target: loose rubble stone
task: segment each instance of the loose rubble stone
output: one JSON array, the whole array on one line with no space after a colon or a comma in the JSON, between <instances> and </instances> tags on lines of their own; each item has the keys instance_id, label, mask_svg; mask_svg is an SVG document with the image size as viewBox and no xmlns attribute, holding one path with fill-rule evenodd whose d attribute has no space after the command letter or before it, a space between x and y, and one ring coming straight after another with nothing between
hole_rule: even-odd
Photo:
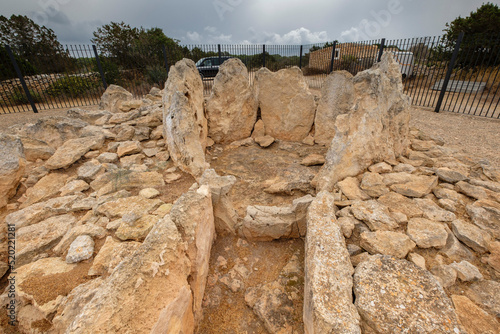
<instances>
[{"instance_id":1,"label":"loose rubble stone","mask_svg":"<svg viewBox=\"0 0 500 334\"><path fill-rule=\"evenodd\" d=\"M407 183L399 184L395 184L390 187L392 191L396 192L402 195L409 197L422 197L430 193L434 187L436 187L438 183L438 177L420 175L418 176L413 176L411 181Z\"/></svg>"},{"instance_id":2,"label":"loose rubble stone","mask_svg":"<svg viewBox=\"0 0 500 334\"><path fill-rule=\"evenodd\" d=\"M455 186L457 191L464 194L468 196L479 200L482 199L486 199L488 196L487 189L483 188L484 187L476 186L472 185L467 182L463 181L459 181Z\"/></svg>"},{"instance_id":3,"label":"loose rubble stone","mask_svg":"<svg viewBox=\"0 0 500 334\"><path fill-rule=\"evenodd\" d=\"M323 155L317 154L309 154L301 161L301 165L308 166L320 165L324 164L325 160L325 158Z\"/></svg>"},{"instance_id":4,"label":"loose rubble stone","mask_svg":"<svg viewBox=\"0 0 500 334\"><path fill-rule=\"evenodd\" d=\"M489 312L496 316L497 318L500 317L500 283L492 280L484 280L477 282L473 283L470 287L466 289L465 294L466 296L476 303L482 306Z\"/></svg>"},{"instance_id":5,"label":"loose rubble stone","mask_svg":"<svg viewBox=\"0 0 500 334\"><path fill-rule=\"evenodd\" d=\"M449 211L445 210L441 208L434 202L430 199L426 198L422 199L418 198L413 200L423 212L423 217L432 220L444 222L448 222L452 221L456 219L456 215Z\"/></svg>"},{"instance_id":6,"label":"loose rubble stone","mask_svg":"<svg viewBox=\"0 0 500 334\"><path fill-rule=\"evenodd\" d=\"M425 258L417 253L409 253L408 256L408 260L412 262L419 267L425 270L427 269L426 262Z\"/></svg>"},{"instance_id":7,"label":"loose rubble stone","mask_svg":"<svg viewBox=\"0 0 500 334\"><path fill-rule=\"evenodd\" d=\"M98 176L100 172L104 172L104 166L97 161L96 160L93 160L86 162L77 169L77 174L78 178L86 181L89 182L91 181Z\"/></svg>"},{"instance_id":8,"label":"loose rubble stone","mask_svg":"<svg viewBox=\"0 0 500 334\"><path fill-rule=\"evenodd\" d=\"M54 253L59 254L63 254L70 246L78 236L87 235L91 237L102 238L106 235L106 231L102 227L98 226L93 223L88 222L82 225L77 225L82 223L78 222L75 226L71 227L65 234L59 242L53 249Z\"/></svg>"},{"instance_id":9,"label":"loose rubble stone","mask_svg":"<svg viewBox=\"0 0 500 334\"><path fill-rule=\"evenodd\" d=\"M356 218L365 222L372 231L385 230L395 230L398 226L397 222L389 215L389 210L383 205L374 200L370 200L368 201L355 201L351 208L353 214Z\"/></svg>"},{"instance_id":10,"label":"loose rubble stone","mask_svg":"<svg viewBox=\"0 0 500 334\"><path fill-rule=\"evenodd\" d=\"M466 180L467 178L466 176L457 171L452 170L448 168L437 168L435 172L439 179L445 182L452 183L456 183L460 181Z\"/></svg>"},{"instance_id":11,"label":"loose rubble stone","mask_svg":"<svg viewBox=\"0 0 500 334\"><path fill-rule=\"evenodd\" d=\"M61 196L65 196L75 194L75 193L84 191L90 188L89 184L86 182L82 180L74 180L65 184L60 190L60 194Z\"/></svg>"},{"instance_id":12,"label":"loose rubble stone","mask_svg":"<svg viewBox=\"0 0 500 334\"><path fill-rule=\"evenodd\" d=\"M81 235L74 240L71 244L68 253L66 257L66 263L76 263L90 258L93 256L94 246L94 241L90 236L86 235Z\"/></svg>"},{"instance_id":13,"label":"loose rubble stone","mask_svg":"<svg viewBox=\"0 0 500 334\"><path fill-rule=\"evenodd\" d=\"M455 284L457 278L457 274L455 269L451 266L447 265L441 265L443 264L435 266L431 269L432 274L434 275L441 285L442 287L446 288L451 286Z\"/></svg>"},{"instance_id":14,"label":"loose rubble stone","mask_svg":"<svg viewBox=\"0 0 500 334\"><path fill-rule=\"evenodd\" d=\"M103 146L105 138L104 136L93 136L91 137L86 137L67 140L63 145L59 147L56 151L45 163L45 167L49 169L55 169L66 168L78 160L86 153L90 150L94 150L99 149Z\"/></svg>"},{"instance_id":15,"label":"loose rubble stone","mask_svg":"<svg viewBox=\"0 0 500 334\"><path fill-rule=\"evenodd\" d=\"M416 170L416 168L409 164L399 163L398 165L394 166L393 171L394 172L396 173L403 172L411 174L412 173Z\"/></svg>"},{"instance_id":16,"label":"loose rubble stone","mask_svg":"<svg viewBox=\"0 0 500 334\"><path fill-rule=\"evenodd\" d=\"M265 126L266 134L281 140L296 141L301 141L308 135L314 121L316 106L314 96L309 90L308 85L301 71L298 67L294 67L280 70L276 72L272 72L265 67L256 72L254 85L256 90L256 94L261 112L261 116Z\"/></svg>"},{"instance_id":17,"label":"loose rubble stone","mask_svg":"<svg viewBox=\"0 0 500 334\"><path fill-rule=\"evenodd\" d=\"M115 113L120 112L120 108L123 102L129 101L133 99L132 94L123 88L119 86L115 85L109 85L105 92L101 97L101 100L99 105L100 109L104 109L110 111L111 113Z\"/></svg>"},{"instance_id":18,"label":"loose rubble stone","mask_svg":"<svg viewBox=\"0 0 500 334\"><path fill-rule=\"evenodd\" d=\"M417 217L421 217L423 214L423 212L413 200L394 192L390 192L384 195L383 195L377 199L378 202L388 207L390 211L395 212L400 212L404 214L409 218Z\"/></svg>"},{"instance_id":19,"label":"loose rubble stone","mask_svg":"<svg viewBox=\"0 0 500 334\"><path fill-rule=\"evenodd\" d=\"M117 265L125 259L125 257L132 255L142 243L132 241L130 242L119 242L115 241L111 236L108 236L104 244L99 251L99 252L95 257L93 261L92 266L89 270L88 275L103 275L110 274Z\"/></svg>"},{"instance_id":20,"label":"loose rubble stone","mask_svg":"<svg viewBox=\"0 0 500 334\"><path fill-rule=\"evenodd\" d=\"M452 222L452 230L455 236L461 241L465 244L473 249L480 254L488 251L488 244L491 240L491 236L486 232L483 231L475 225L467 223L462 220L457 219Z\"/></svg>"},{"instance_id":21,"label":"loose rubble stone","mask_svg":"<svg viewBox=\"0 0 500 334\"><path fill-rule=\"evenodd\" d=\"M264 135L266 136L259 137L255 137L254 139L256 143L260 146L264 148L269 147L275 140L272 136L268 135Z\"/></svg>"},{"instance_id":22,"label":"loose rubble stone","mask_svg":"<svg viewBox=\"0 0 500 334\"><path fill-rule=\"evenodd\" d=\"M361 190L359 182L357 178L353 177L348 177L343 180L337 183L337 186L346 197L350 200L367 200L372 198L362 190Z\"/></svg>"},{"instance_id":23,"label":"loose rubble stone","mask_svg":"<svg viewBox=\"0 0 500 334\"><path fill-rule=\"evenodd\" d=\"M489 314L476 305L468 298L464 296L454 295L451 296L459 321L466 330L468 334L493 334L497 333L500 326L500 324L495 317Z\"/></svg>"},{"instance_id":24,"label":"loose rubble stone","mask_svg":"<svg viewBox=\"0 0 500 334\"><path fill-rule=\"evenodd\" d=\"M26 137L21 138L25 156L26 160L36 162L37 159L47 160L55 153L55 149L49 146L46 142L32 138Z\"/></svg>"},{"instance_id":25,"label":"loose rubble stone","mask_svg":"<svg viewBox=\"0 0 500 334\"><path fill-rule=\"evenodd\" d=\"M377 173L381 174L384 173L388 173L392 172L392 167L388 164L385 162L381 162L376 164L375 164L368 167L368 170L373 173Z\"/></svg>"},{"instance_id":26,"label":"loose rubble stone","mask_svg":"<svg viewBox=\"0 0 500 334\"><path fill-rule=\"evenodd\" d=\"M407 232L408 236L416 243L418 247L423 248L431 248L429 247L441 248L446 245L448 235L445 229L444 224L431 221L427 219L423 218L413 218L408 221Z\"/></svg>"},{"instance_id":27,"label":"loose rubble stone","mask_svg":"<svg viewBox=\"0 0 500 334\"><path fill-rule=\"evenodd\" d=\"M374 232L365 232L361 233L361 237L360 246L371 254L380 254L393 256L397 258L405 258L407 254L415 248L416 244L406 235L402 233L389 231L378 231Z\"/></svg>"},{"instance_id":28,"label":"loose rubble stone","mask_svg":"<svg viewBox=\"0 0 500 334\"><path fill-rule=\"evenodd\" d=\"M472 204L466 206L466 210L475 225L493 235L495 238L500 239L500 206L499 202L487 200L479 200Z\"/></svg>"},{"instance_id":29,"label":"loose rubble stone","mask_svg":"<svg viewBox=\"0 0 500 334\"><path fill-rule=\"evenodd\" d=\"M141 153L142 149L139 142L137 141L127 141L119 144L117 148L117 153L118 157L121 157L127 155L131 155L139 153Z\"/></svg>"},{"instance_id":30,"label":"loose rubble stone","mask_svg":"<svg viewBox=\"0 0 500 334\"><path fill-rule=\"evenodd\" d=\"M282 238L297 238L306 235L306 216L308 208L313 199L310 194L293 201L292 205L279 207L273 206L247 206L247 214L244 219L241 228L241 233L246 239L256 241L269 241Z\"/></svg>"},{"instance_id":31,"label":"loose rubble stone","mask_svg":"<svg viewBox=\"0 0 500 334\"><path fill-rule=\"evenodd\" d=\"M397 260L389 256L378 256L373 257L357 266L354 275L354 292L356 296L355 304L363 320L377 333L461 333L456 313L450 300L436 279L427 271L420 268L412 263L405 260Z\"/></svg>"},{"instance_id":32,"label":"loose rubble stone","mask_svg":"<svg viewBox=\"0 0 500 334\"><path fill-rule=\"evenodd\" d=\"M350 261L344 238L340 227L336 222L334 211L334 197L327 192L320 192L310 205L307 216L307 232L305 244L306 253L305 259L304 311L303 318L306 333L361 333L359 322L359 314L353 304L352 288L353 284L352 275L354 271Z\"/></svg>"},{"instance_id":33,"label":"loose rubble stone","mask_svg":"<svg viewBox=\"0 0 500 334\"><path fill-rule=\"evenodd\" d=\"M115 153L108 152L104 152L97 157L97 160L101 163L113 163L117 161L118 161L118 155Z\"/></svg>"},{"instance_id":34,"label":"loose rubble stone","mask_svg":"<svg viewBox=\"0 0 500 334\"><path fill-rule=\"evenodd\" d=\"M125 214L130 213L134 213L140 216L147 214L152 212L159 207L163 203L157 199L146 199L140 196L133 196L131 197L121 198L114 200L110 200L99 206L94 210L97 214L104 215L111 219L123 216Z\"/></svg>"},{"instance_id":35,"label":"loose rubble stone","mask_svg":"<svg viewBox=\"0 0 500 334\"><path fill-rule=\"evenodd\" d=\"M460 261L464 259L469 260L473 260L475 257L475 255L457 239L452 231L446 226L445 228L448 234L447 242L445 246L440 249L440 254L442 254L454 261Z\"/></svg>"},{"instance_id":36,"label":"loose rubble stone","mask_svg":"<svg viewBox=\"0 0 500 334\"><path fill-rule=\"evenodd\" d=\"M133 240L140 241L144 240L153 227L160 219L158 216L150 215L144 215L138 219L134 221L130 222L125 221L125 215L122 219L122 222L115 233L116 237L123 241L128 240Z\"/></svg>"},{"instance_id":37,"label":"loose rubble stone","mask_svg":"<svg viewBox=\"0 0 500 334\"><path fill-rule=\"evenodd\" d=\"M145 198L150 199L154 198L160 195L160 193L157 189L153 188L144 188L146 189L142 189L139 193L139 195Z\"/></svg>"},{"instance_id":38,"label":"loose rubble stone","mask_svg":"<svg viewBox=\"0 0 500 334\"><path fill-rule=\"evenodd\" d=\"M26 196L26 201L24 201L20 207L22 209L35 203L45 200L50 197L57 195L60 191L60 189L64 186L68 176L64 174L58 173L50 173L42 178L32 187L27 189L25 194ZM66 196L64 195L61 194L61 196Z\"/></svg>"},{"instance_id":39,"label":"loose rubble stone","mask_svg":"<svg viewBox=\"0 0 500 334\"><path fill-rule=\"evenodd\" d=\"M457 277L462 281L475 281L483 279L483 276L478 269L478 268L473 265L467 261L464 260L458 263L455 262L449 265L457 272Z\"/></svg>"},{"instance_id":40,"label":"loose rubble stone","mask_svg":"<svg viewBox=\"0 0 500 334\"><path fill-rule=\"evenodd\" d=\"M258 101L254 95L252 87L249 82L248 71L245 65L237 58L227 60L220 66L218 74L215 78L211 94L207 101L206 108L208 123L208 135L217 143L227 143L246 138L250 136L257 117Z\"/></svg>"},{"instance_id":41,"label":"loose rubble stone","mask_svg":"<svg viewBox=\"0 0 500 334\"><path fill-rule=\"evenodd\" d=\"M381 196L389 192L389 189L384 185L383 178L380 174L372 172L368 172L363 174L363 176L360 187L367 194L372 197L376 198Z\"/></svg>"}]
</instances>

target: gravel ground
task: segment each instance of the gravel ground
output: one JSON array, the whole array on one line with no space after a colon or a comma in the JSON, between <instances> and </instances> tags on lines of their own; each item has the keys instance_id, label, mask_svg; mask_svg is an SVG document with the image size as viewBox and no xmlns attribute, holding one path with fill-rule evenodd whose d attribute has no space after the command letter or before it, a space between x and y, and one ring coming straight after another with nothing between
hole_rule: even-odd
<instances>
[{"instance_id":1,"label":"gravel ground","mask_svg":"<svg viewBox=\"0 0 500 334\"><path fill-rule=\"evenodd\" d=\"M446 112L435 113L430 109L418 107L412 107L410 125L421 130L430 135L442 138L448 147L454 148L476 160L486 159L496 166L500 166L500 119L485 118L476 116ZM68 108L42 111L37 114L30 112L7 114L0 114L0 132L13 124L35 122L39 117L65 115ZM79 107L85 109L97 109L98 106Z\"/></svg>"},{"instance_id":2,"label":"gravel ground","mask_svg":"<svg viewBox=\"0 0 500 334\"><path fill-rule=\"evenodd\" d=\"M453 148L477 161L484 159L489 160L491 164L500 167L500 119L495 119L448 112L444 112L436 113L430 109L426 109L418 107L412 107L410 126L417 128L430 135L442 138L446 146Z\"/></svg>"}]
</instances>

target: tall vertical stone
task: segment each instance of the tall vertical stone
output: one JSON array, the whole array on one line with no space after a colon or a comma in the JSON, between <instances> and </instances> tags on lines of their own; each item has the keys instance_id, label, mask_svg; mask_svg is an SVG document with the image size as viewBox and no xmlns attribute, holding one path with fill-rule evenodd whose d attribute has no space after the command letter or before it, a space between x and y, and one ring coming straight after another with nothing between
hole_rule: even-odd
<instances>
[{"instance_id":1,"label":"tall vertical stone","mask_svg":"<svg viewBox=\"0 0 500 334\"><path fill-rule=\"evenodd\" d=\"M169 76L164 88L164 109L163 113L164 135L170 156L176 165L182 170L198 178L208 166L205 160L205 151L208 131L207 126L207 121L204 115L203 104L203 84L200 76L193 61L188 59L183 59L170 68Z\"/></svg>"},{"instance_id":2,"label":"tall vertical stone","mask_svg":"<svg viewBox=\"0 0 500 334\"><path fill-rule=\"evenodd\" d=\"M403 87L401 79L400 65L394 60L391 53L385 53L382 57L382 61L366 71L360 72L352 79L354 95L354 103L349 113L337 116L335 123L335 135L326 156L326 162L313 181L313 185L319 190L332 190L335 184L346 177L358 175L374 163L399 156L407 149L408 145L410 98L403 93Z\"/></svg>"},{"instance_id":3,"label":"tall vertical stone","mask_svg":"<svg viewBox=\"0 0 500 334\"><path fill-rule=\"evenodd\" d=\"M0 208L5 206L10 198L15 195L19 183L24 173L26 162L22 143L20 139L14 136L0 134Z\"/></svg>"},{"instance_id":4,"label":"tall vertical stone","mask_svg":"<svg viewBox=\"0 0 500 334\"><path fill-rule=\"evenodd\" d=\"M255 80L256 94L258 98L262 119L265 125L266 134L278 139L290 141L300 141L307 137L311 129L314 119L316 104L313 94L309 91L307 83L301 71L298 67L293 67L272 72L265 68L261 68L256 74Z\"/></svg>"},{"instance_id":5,"label":"tall vertical stone","mask_svg":"<svg viewBox=\"0 0 500 334\"><path fill-rule=\"evenodd\" d=\"M334 209L334 198L329 192L320 192L310 205L307 217L307 230L305 246L305 276L304 299L304 310L303 317L305 333L309 334L318 333L361 333L359 322L360 318L352 299L353 277L354 270L349 257L341 227L337 222Z\"/></svg>"},{"instance_id":6,"label":"tall vertical stone","mask_svg":"<svg viewBox=\"0 0 500 334\"><path fill-rule=\"evenodd\" d=\"M208 135L217 143L228 143L249 137L256 121L257 115L258 103L249 80L248 71L245 65L239 59L235 58L226 61L221 65L218 73L214 80L214 84L210 98L207 100L206 109L208 121Z\"/></svg>"}]
</instances>

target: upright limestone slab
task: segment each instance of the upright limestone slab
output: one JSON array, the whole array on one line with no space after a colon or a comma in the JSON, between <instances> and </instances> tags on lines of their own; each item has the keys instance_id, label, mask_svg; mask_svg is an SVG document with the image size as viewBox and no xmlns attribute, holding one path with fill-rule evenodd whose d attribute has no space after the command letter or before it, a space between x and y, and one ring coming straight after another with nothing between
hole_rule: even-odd
<instances>
[{"instance_id":1,"label":"upright limestone slab","mask_svg":"<svg viewBox=\"0 0 500 334\"><path fill-rule=\"evenodd\" d=\"M261 68L257 73L255 79L256 94L258 98L262 119L265 125L266 134L278 139L290 141L302 141L310 132L314 119L316 104L313 94L309 91L307 83L301 71L298 67L294 67L272 72L265 68Z\"/></svg>"},{"instance_id":2,"label":"upright limestone slab","mask_svg":"<svg viewBox=\"0 0 500 334\"><path fill-rule=\"evenodd\" d=\"M26 162L22 143L20 139L14 136L0 134L0 208L6 205L9 199L10 198L15 195L17 188L25 170Z\"/></svg>"},{"instance_id":3,"label":"upright limestone slab","mask_svg":"<svg viewBox=\"0 0 500 334\"><path fill-rule=\"evenodd\" d=\"M393 58L392 54L384 53L381 62L375 65L370 69L359 73L352 79L354 95L354 101L349 113L337 116L335 123L335 136L332 141L326 157L326 163L312 182L318 190L332 190L335 184L346 177L358 175L373 163L395 158L403 153L408 148L409 117L410 98L403 94L400 66Z\"/></svg>"},{"instance_id":4,"label":"upright limestone slab","mask_svg":"<svg viewBox=\"0 0 500 334\"><path fill-rule=\"evenodd\" d=\"M328 76L322 87L322 94L316 112L314 124L315 124L315 133L314 138L315 142L322 145L329 146L335 134L335 120L338 115L348 113L353 105L354 100L353 75L346 71L335 71Z\"/></svg>"},{"instance_id":5,"label":"upright limestone slab","mask_svg":"<svg viewBox=\"0 0 500 334\"><path fill-rule=\"evenodd\" d=\"M194 62L188 59L183 59L171 67L164 91L164 109L163 113L164 135L170 156L176 165L184 171L198 178L208 166L205 160L204 152L206 147L207 135L207 121L204 115L203 106L203 84Z\"/></svg>"},{"instance_id":6,"label":"upright limestone slab","mask_svg":"<svg viewBox=\"0 0 500 334\"><path fill-rule=\"evenodd\" d=\"M211 95L207 102L206 109L208 121L208 132L210 137L217 143L228 143L249 137L256 121L257 115L258 103L251 86L249 82L248 72L246 67L239 59L235 58L224 62L214 80L214 84Z\"/></svg>"},{"instance_id":7,"label":"upright limestone slab","mask_svg":"<svg viewBox=\"0 0 500 334\"><path fill-rule=\"evenodd\" d=\"M303 316L305 333L309 334L318 333L361 333L359 322L360 318L352 300L353 274L354 270L349 257L341 227L337 222L334 210L334 198L329 192L320 192L314 201L310 204L307 219L307 232L305 246L305 276L304 299L304 311Z\"/></svg>"}]
</instances>

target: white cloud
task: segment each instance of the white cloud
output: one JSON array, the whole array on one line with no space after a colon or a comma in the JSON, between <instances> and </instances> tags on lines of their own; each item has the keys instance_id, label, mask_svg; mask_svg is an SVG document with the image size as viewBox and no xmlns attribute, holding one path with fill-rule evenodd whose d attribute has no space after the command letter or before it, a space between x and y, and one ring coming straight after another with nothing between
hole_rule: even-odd
<instances>
[{"instance_id":1,"label":"white cloud","mask_svg":"<svg viewBox=\"0 0 500 334\"><path fill-rule=\"evenodd\" d=\"M187 32L187 39L188 39L192 42L198 42L196 43L202 42L202 39L200 34L196 32Z\"/></svg>"},{"instance_id":2,"label":"white cloud","mask_svg":"<svg viewBox=\"0 0 500 334\"><path fill-rule=\"evenodd\" d=\"M313 32L306 28L302 27L297 29L296 29L282 35L275 33L270 33L264 32L265 36L264 44L308 44L319 43L329 41L328 35L326 31Z\"/></svg>"},{"instance_id":3,"label":"white cloud","mask_svg":"<svg viewBox=\"0 0 500 334\"><path fill-rule=\"evenodd\" d=\"M216 28L212 26L207 26L203 29L206 31L210 33L215 34L217 32L217 28Z\"/></svg>"}]
</instances>

